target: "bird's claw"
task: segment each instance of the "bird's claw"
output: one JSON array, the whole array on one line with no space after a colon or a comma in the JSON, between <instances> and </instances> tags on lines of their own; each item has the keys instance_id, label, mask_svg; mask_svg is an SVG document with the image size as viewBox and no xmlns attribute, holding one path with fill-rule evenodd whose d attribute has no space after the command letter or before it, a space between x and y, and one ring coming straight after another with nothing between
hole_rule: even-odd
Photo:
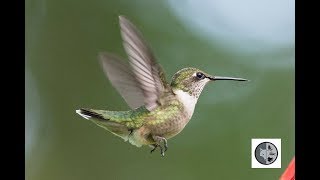
<instances>
[{"instance_id":1,"label":"bird's claw","mask_svg":"<svg viewBox=\"0 0 320 180\"><path fill-rule=\"evenodd\" d=\"M153 153L156 149L158 146L159 145L153 145L152 144L153 148L150 152L151 153Z\"/></svg>"},{"instance_id":2,"label":"bird's claw","mask_svg":"<svg viewBox=\"0 0 320 180\"><path fill-rule=\"evenodd\" d=\"M168 149L168 146L167 141L168 140L164 139L164 151L165 153Z\"/></svg>"},{"instance_id":3,"label":"bird's claw","mask_svg":"<svg viewBox=\"0 0 320 180\"><path fill-rule=\"evenodd\" d=\"M163 153L166 152L168 149L168 145L167 140L163 137L157 136L152 137L154 138L154 139L157 143L152 145L153 147L153 148L150 153L151 153L156 150L157 147L161 148L160 149L160 153L163 158L165 154ZM163 142L163 146L161 146L161 142Z\"/></svg>"}]
</instances>

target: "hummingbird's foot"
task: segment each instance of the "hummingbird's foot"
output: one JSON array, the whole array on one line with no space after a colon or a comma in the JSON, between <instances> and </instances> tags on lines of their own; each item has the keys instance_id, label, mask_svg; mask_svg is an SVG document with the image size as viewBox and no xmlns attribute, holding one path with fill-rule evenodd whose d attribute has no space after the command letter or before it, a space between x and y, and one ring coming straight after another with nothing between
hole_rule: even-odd
<instances>
[{"instance_id":1,"label":"hummingbird's foot","mask_svg":"<svg viewBox=\"0 0 320 180\"><path fill-rule=\"evenodd\" d=\"M149 152L152 153L156 150L156 148L159 146L157 144L153 144L149 146L151 146L154 148Z\"/></svg>"},{"instance_id":2,"label":"hummingbird's foot","mask_svg":"<svg viewBox=\"0 0 320 180\"><path fill-rule=\"evenodd\" d=\"M161 156L164 157L164 152L162 146L159 145L160 151Z\"/></svg>"},{"instance_id":3,"label":"hummingbird's foot","mask_svg":"<svg viewBox=\"0 0 320 180\"><path fill-rule=\"evenodd\" d=\"M154 149L151 151L153 151L157 148L155 147L159 147L160 148L160 152L162 157L164 156L164 152L166 152L168 148L168 144L166 139L163 137L157 136L153 136L153 138L156 142L157 144L154 145ZM161 146L161 142L163 142L163 147Z\"/></svg>"},{"instance_id":4,"label":"hummingbird's foot","mask_svg":"<svg viewBox=\"0 0 320 180\"><path fill-rule=\"evenodd\" d=\"M152 153L156 150L157 147L161 148L160 149L160 153L163 158L164 156L164 152L162 146L161 146L157 144L152 144L154 145L150 145L154 148L149 152Z\"/></svg>"},{"instance_id":5,"label":"hummingbird's foot","mask_svg":"<svg viewBox=\"0 0 320 180\"><path fill-rule=\"evenodd\" d=\"M163 137L164 148L164 152L166 152L168 148L168 144L166 139L164 138Z\"/></svg>"}]
</instances>

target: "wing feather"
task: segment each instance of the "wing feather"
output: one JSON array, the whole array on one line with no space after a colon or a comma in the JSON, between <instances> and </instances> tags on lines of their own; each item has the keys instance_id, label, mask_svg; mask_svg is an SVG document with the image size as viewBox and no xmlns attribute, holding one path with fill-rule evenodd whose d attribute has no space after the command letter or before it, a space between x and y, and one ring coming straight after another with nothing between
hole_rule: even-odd
<instances>
[{"instance_id":1,"label":"wing feather","mask_svg":"<svg viewBox=\"0 0 320 180\"><path fill-rule=\"evenodd\" d=\"M131 67L136 79L138 82L142 90L144 98L144 104L148 110L152 110L159 105L159 99L165 90L169 88L163 71L161 67L157 62L151 50L151 49L143 38L141 34L135 26L127 19L123 16L119 16L120 22L121 33L125 50L128 56Z\"/></svg>"},{"instance_id":2,"label":"wing feather","mask_svg":"<svg viewBox=\"0 0 320 180\"><path fill-rule=\"evenodd\" d=\"M109 53L104 52L99 54L99 59L102 66L105 74L111 82L114 88L118 91L129 106L133 109L137 108L143 105L144 103L144 98L143 91L139 85L139 84L131 70L129 65L124 61L120 58L114 55Z\"/></svg>"}]
</instances>

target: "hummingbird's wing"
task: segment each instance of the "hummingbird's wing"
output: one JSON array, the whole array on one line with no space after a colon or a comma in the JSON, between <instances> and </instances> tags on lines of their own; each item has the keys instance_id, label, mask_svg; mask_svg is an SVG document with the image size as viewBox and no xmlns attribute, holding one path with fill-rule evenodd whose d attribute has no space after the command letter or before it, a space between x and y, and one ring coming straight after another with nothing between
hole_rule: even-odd
<instances>
[{"instance_id":1,"label":"hummingbird's wing","mask_svg":"<svg viewBox=\"0 0 320 180\"><path fill-rule=\"evenodd\" d=\"M129 106L133 109L137 108L143 105L144 105L144 98L143 91L139 85L139 84L130 68L128 63L127 63L120 58L112 54L104 52L103 52L99 54L99 59L102 66L104 72L111 82L114 87L118 91Z\"/></svg>"},{"instance_id":2,"label":"hummingbird's wing","mask_svg":"<svg viewBox=\"0 0 320 180\"><path fill-rule=\"evenodd\" d=\"M170 88L167 83L164 73L161 67L157 62L150 48L144 39L139 31L129 20L122 16L119 16L121 32L124 47L129 59L130 64L135 78L143 92L143 96L144 104L149 111L155 108L160 104L159 99L163 92Z\"/></svg>"}]
</instances>

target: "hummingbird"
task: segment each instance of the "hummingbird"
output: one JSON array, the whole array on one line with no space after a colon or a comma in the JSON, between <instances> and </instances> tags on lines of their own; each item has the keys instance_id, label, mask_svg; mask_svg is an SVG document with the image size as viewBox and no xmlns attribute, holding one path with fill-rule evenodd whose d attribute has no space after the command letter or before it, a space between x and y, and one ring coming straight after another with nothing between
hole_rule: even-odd
<instances>
[{"instance_id":1,"label":"hummingbird","mask_svg":"<svg viewBox=\"0 0 320 180\"><path fill-rule=\"evenodd\" d=\"M168 148L168 140L181 132L188 123L192 116L199 97L203 89L207 83L223 80L242 81L247 81L247 79L231 77L215 76L209 74L199 69L191 67L183 68L174 74L170 84L166 79L164 71L154 55L151 49L136 26L125 17L120 15L119 20L121 35L125 51L128 55L129 63L116 55L106 52L99 53L98 58L104 72L114 88L119 92L131 109L127 111L118 111L100 110L88 108L81 108L75 111L82 117L89 120L135 146L139 147L146 145L152 148L151 153L159 147L161 156L163 157Z\"/></svg>"}]
</instances>

